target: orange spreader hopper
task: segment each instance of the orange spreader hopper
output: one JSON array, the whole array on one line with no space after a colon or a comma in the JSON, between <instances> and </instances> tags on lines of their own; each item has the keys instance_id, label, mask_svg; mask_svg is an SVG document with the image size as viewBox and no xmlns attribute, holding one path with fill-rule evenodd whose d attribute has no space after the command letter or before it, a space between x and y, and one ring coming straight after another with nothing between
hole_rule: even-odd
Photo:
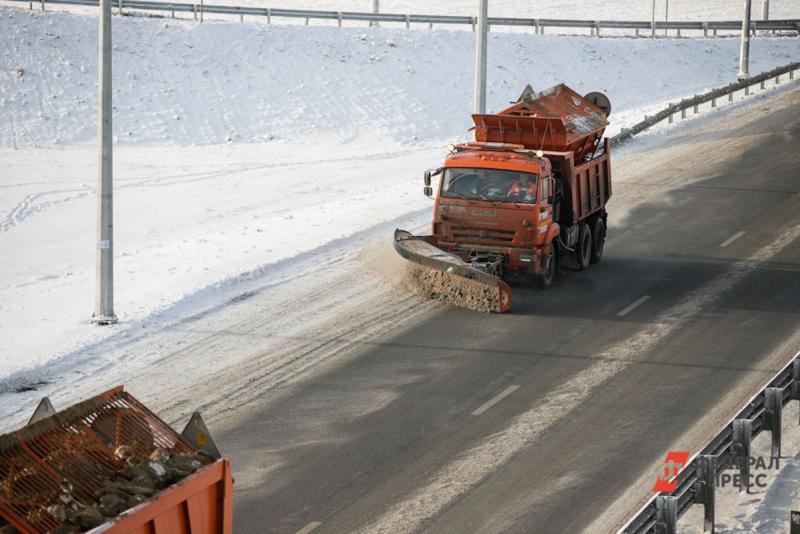
<instances>
[{"instance_id":1,"label":"orange spreader hopper","mask_svg":"<svg viewBox=\"0 0 800 534\"><path fill-rule=\"evenodd\" d=\"M576 162L593 151L608 124L605 111L562 83L539 93L534 93L530 86L525 90L517 103L496 114L476 114L472 116L475 124L475 141L524 145L526 149L559 152L574 151Z\"/></svg>"}]
</instances>

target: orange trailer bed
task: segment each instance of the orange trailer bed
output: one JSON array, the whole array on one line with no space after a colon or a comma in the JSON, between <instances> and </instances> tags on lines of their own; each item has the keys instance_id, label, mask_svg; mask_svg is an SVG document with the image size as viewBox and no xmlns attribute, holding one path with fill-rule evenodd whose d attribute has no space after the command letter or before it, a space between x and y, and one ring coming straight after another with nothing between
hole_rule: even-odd
<instances>
[{"instance_id":1,"label":"orange trailer bed","mask_svg":"<svg viewBox=\"0 0 800 534\"><path fill-rule=\"evenodd\" d=\"M94 534L231 534L233 530L232 523L232 503L233 485L230 462L226 459L221 459L176 484L164 490L151 501L123 513L112 523L104 524L91 531Z\"/></svg>"}]
</instances>

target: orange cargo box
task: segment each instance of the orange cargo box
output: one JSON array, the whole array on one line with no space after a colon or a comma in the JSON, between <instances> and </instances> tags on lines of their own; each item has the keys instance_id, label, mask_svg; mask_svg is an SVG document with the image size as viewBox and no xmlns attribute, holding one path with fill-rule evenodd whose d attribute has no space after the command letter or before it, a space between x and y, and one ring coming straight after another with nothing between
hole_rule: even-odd
<instances>
[{"instance_id":1,"label":"orange cargo box","mask_svg":"<svg viewBox=\"0 0 800 534\"><path fill-rule=\"evenodd\" d=\"M232 530L232 475L229 461L221 458L199 414L195 414L183 434L179 434L122 388L118 387L59 412L45 398L27 426L0 437L0 531L17 533L84 532L124 534L230 534Z\"/></svg>"},{"instance_id":2,"label":"orange cargo box","mask_svg":"<svg viewBox=\"0 0 800 534\"><path fill-rule=\"evenodd\" d=\"M233 492L231 468L228 459L222 459L205 467L197 473L164 490L151 501L125 512L114 521L100 526L90 532L94 534L104 533L113 534L232 534L232 496Z\"/></svg>"}]
</instances>

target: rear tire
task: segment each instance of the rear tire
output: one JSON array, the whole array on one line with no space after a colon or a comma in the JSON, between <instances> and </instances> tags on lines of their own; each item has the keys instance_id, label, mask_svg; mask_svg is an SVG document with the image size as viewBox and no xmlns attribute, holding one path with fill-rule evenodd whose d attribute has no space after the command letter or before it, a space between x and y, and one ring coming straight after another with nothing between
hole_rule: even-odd
<instances>
[{"instance_id":1,"label":"rear tire","mask_svg":"<svg viewBox=\"0 0 800 534\"><path fill-rule=\"evenodd\" d=\"M589 266L592 256L592 233L589 225L583 224L581 228L578 242L574 252L578 270L584 270Z\"/></svg>"},{"instance_id":2,"label":"rear tire","mask_svg":"<svg viewBox=\"0 0 800 534\"><path fill-rule=\"evenodd\" d=\"M598 218L592 228L592 242L591 263L596 264L600 262L603 254L606 235L606 228L603 220Z\"/></svg>"},{"instance_id":3,"label":"rear tire","mask_svg":"<svg viewBox=\"0 0 800 534\"><path fill-rule=\"evenodd\" d=\"M554 243L551 243L550 248L550 257L544 270L535 277L537 285L541 289L549 288L552 284L554 279L557 266L557 251Z\"/></svg>"}]
</instances>

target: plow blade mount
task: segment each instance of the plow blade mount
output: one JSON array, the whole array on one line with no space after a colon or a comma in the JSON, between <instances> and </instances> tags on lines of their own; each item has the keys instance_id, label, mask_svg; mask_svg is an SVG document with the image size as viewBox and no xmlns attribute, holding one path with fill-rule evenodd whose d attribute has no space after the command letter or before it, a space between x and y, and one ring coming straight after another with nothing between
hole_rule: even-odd
<instances>
[{"instance_id":1,"label":"plow blade mount","mask_svg":"<svg viewBox=\"0 0 800 534\"><path fill-rule=\"evenodd\" d=\"M414 281L415 285L425 296L477 311L503 313L511 308L511 290L507 283L498 277L478 269L456 256L438 248L434 236L415 236L406 231L397 229L394 235L394 246L396 251L407 260L421 267L419 275Z\"/></svg>"}]
</instances>

